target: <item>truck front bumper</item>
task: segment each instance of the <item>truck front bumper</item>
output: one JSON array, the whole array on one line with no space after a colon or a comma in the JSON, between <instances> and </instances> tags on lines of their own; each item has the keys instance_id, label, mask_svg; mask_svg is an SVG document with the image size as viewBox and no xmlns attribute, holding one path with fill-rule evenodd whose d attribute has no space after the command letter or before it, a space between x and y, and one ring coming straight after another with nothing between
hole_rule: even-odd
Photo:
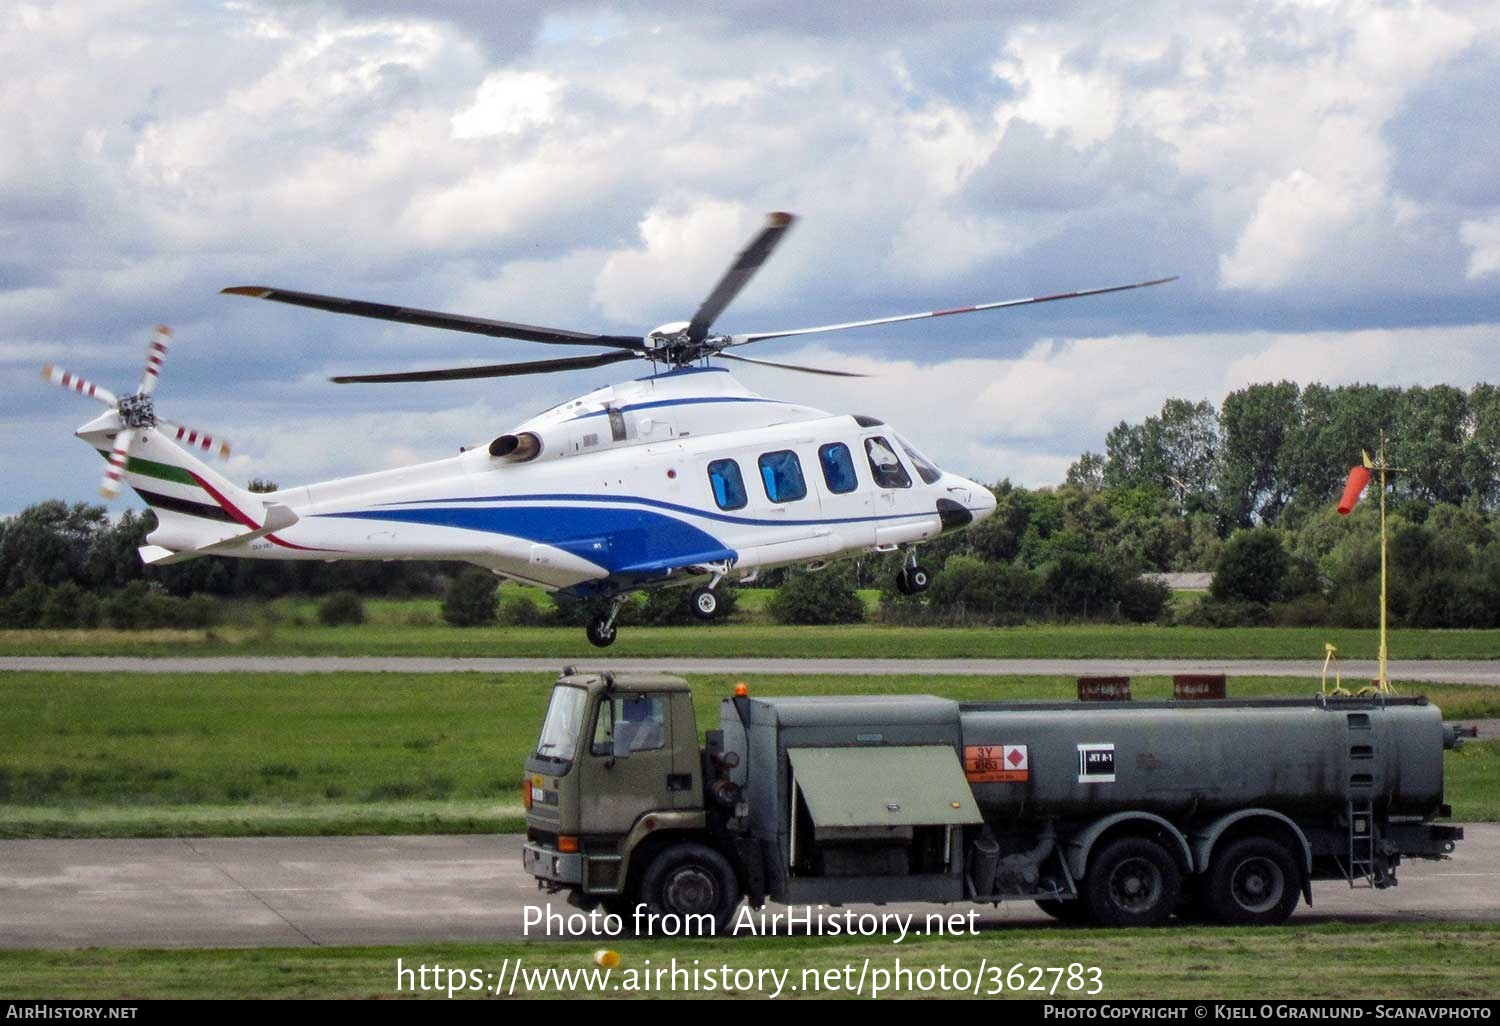
<instances>
[{"instance_id":1,"label":"truck front bumper","mask_svg":"<svg viewBox=\"0 0 1500 1026\"><path fill-rule=\"evenodd\" d=\"M583 861L581 853L562 853L543 845L528 841L523 848L523 866L526 871L540 880L559 885L581 886L583 879Z\"/></svg>"}]
</instances>

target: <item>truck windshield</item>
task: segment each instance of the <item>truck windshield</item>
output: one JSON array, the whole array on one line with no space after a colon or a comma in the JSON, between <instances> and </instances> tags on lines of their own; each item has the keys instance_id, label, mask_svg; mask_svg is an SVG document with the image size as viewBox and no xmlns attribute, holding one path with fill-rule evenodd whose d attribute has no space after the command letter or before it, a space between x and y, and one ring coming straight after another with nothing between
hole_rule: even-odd
<instances>
[{"instance_id":1,"label":"truck windshield","mask_svg":"<svg viewBox=\"0 0 1500 1026\"><path fill-rule=\"evenodd\" d=\"M555 687L548 708L537 747L536 755L541 758L569 762L574 758L588 696L584 688L560 685Z\"/></svg>"}]
</instances>

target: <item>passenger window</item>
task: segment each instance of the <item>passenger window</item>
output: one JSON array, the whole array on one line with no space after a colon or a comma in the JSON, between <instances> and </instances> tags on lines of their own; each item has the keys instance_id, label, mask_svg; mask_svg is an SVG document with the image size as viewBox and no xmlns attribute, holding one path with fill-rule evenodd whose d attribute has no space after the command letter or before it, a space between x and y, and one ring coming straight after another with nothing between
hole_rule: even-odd
<instances>
[{"instance_id":1,"label":"passenger window","mask_svg":"<svg viewBox=\"0 0 1500 1026\"><path fill-rule=\"evenodd\" d=\"M797 455L793 451L785 450L764 454L758 460L766 496L773 502L780 503L800 500L806 496L806 486Z\"/></svg>"},{"instance_id":2,"label":"passenger window","mask_svg":"<svg viewBox=\"0 0 1500 1026\"><path fill-rule=\"evenodd\" d=\"M819 457L826 485L831 493L842 494L854 491L857 486L857 478L851 454L847 446L842 443L829 443L819 448Z\"/></svg>"},{"instance_id":3,"label":"passenger window","mask_svg":"<svg viewBox=\"0 0 1500 1026\"><path fill-rule=\"evenodd\" d=\"M747 496L741 472L736 461L729 458L710 462L708 466L708 474L716 503L721 510L736 510L747 506Z\"/></svg>"},{"instance_id":4,"label":"passenger window","mask_svg":"<svg viewBox=\"0 0 1500 1026\"><path fill-rule=\"evenodd\" d=\"M646 695L616 696L601 699L591 751L595 755L606 755L617 758L636 752L661 749L666 746L666 700L663 696Z\"/></svg>"},{"instance_id":5,"label":"passenger window","mask_svg":"<svg viewBox=\"0 0 1500 1026\"><path fill-rule=\"evenodd\" d=\"M865 446L872 474L877 485L883 488L910 488L912 481L890 445L883 437L876 436L866 440Z\"/></svg>"}]
</instances>

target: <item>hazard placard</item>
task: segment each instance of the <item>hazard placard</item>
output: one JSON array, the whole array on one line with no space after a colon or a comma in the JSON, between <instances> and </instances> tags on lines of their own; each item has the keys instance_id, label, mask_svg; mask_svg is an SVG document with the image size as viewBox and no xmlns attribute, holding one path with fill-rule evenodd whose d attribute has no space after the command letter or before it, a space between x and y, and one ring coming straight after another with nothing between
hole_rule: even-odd
<instances>
[{"instance_id":1,"label":"hazard placard","mask_svg":"<svg viewBox=\"0 0 1500 1026\"><path fill-rule=\"evenodd\" d=\"M967 779L972 783L1023 782L1029 780L1029 763L1027 745L977 745L964 747L964 766Z\"/></svg>"}]
</instances>

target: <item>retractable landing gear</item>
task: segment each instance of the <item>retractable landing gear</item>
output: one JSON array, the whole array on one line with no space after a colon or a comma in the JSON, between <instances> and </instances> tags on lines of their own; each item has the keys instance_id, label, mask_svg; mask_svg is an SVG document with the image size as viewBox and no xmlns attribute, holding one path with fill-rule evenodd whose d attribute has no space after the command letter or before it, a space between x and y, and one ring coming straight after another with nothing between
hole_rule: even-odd
<instances>
[{"instance_id":1,"label":"retractable landing gear","mask_svg":"<svg viewBox=\"0 0 1500 1026\"><path fill-rule=\"evenodd\" d=\"M729 568L727 564L713 564L706 567L712 572L712 578L708 585L697 588L691 593L690 610L697 619L708 621L715 619L719 611L719 602L715 589L727 574Z\"/></svg>"},{"instance_id":2,"label":"retractable landing gear","mask_svg":"<svg viewBox=\"0 0 1500 1026\"><path fill-rule=\"evenodd\" d=\"M906 564L897 575L896 584L898 592L904 595L915 595L926 591L930 584L930 574L928 570L917 563L914 551L909 556Z\"/></svg>"},{"instance_id":3,"label":"retractable landing gear","mask_svg":"<svg viewBox=\"0 0 1500 1026\"><path fill-rule=\"evenodd\" d=\"M629 598L628 594L622 594L611 599L608 611L593 618L586 627L586 635L590 643L596 647L608 647L616 640L617 632L614 623L620 610Z\"/></svg>"}]
</instances>

